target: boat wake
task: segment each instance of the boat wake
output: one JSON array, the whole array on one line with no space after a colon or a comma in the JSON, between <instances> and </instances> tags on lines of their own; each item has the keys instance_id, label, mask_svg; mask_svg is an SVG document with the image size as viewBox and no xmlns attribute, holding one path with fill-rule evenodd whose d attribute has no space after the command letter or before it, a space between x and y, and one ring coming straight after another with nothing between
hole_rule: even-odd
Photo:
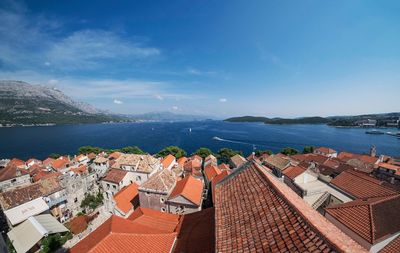
<instances>
[{"instance_id":1,"label":"boat wake","mask_svg":"<svg viewBox=\"0 0 400 253\"><path fill-rule=\"evenodd\" d=\"M212 138L213 140L225 142L241 144L253 146L253 147L260 146L267 146L267 145L251 143L250 142L246 142L233 140L225 139L224 139L216 136Z\"/></svg>"}]
</instances>

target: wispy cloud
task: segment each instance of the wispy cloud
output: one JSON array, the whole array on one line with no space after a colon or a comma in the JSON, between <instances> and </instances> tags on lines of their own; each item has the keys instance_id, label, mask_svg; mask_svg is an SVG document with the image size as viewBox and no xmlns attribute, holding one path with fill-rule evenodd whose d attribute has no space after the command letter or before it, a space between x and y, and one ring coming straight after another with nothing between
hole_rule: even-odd
<instances>
[{"instance_id":1,"label":"wispy cloud","mask_svg":"<svg viewBox=\"0 0 400 253\"><path fill-rule=\"evenodd\" d=\"M205 71L190 67L188 69L187 67L186 73L193 75L202 76L206 76L215 75L218 73L215 71Z\"/></svg>"},{"instance_id":2,"label":"wispy cloud","mask_svg":"<svg viewBox=\"0 0 400 253\"><path fill-rule=\"evenodd\" d=\"M223 103L227 102L227 99L225 98L221 98L220 97L219 102Z\"/></svg>"},{"instance_id":3,"label":"wispy cloud","mask_svg":"<svg viewBox=\"0 0 400 253\"><path fill-rule=\"evenodd\" d=\"M113 102L115 104L123 104L123 101L116 99L114 99Z\"/></svg>"}]
</instances>

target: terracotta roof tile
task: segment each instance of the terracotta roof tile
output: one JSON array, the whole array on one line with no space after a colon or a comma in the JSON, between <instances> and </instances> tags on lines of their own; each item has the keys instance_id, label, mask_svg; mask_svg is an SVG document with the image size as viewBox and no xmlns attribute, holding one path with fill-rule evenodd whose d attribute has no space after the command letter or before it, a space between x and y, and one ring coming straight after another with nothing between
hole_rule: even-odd
<instances>
[{"instance_id":1,"label":"terracotta roof tile","mask_svg":"<svg viewBox=\"0 0 400 253\"><path fill-rule=\"evenodd\" d=\"M114 199L116 203L116 207L125 214L127 214L130 210L134 208L132 202L138 195L138 185L134 183L131 184L123 188L117 193L114 195Z\"/></svg>"},{"instance_id":2,"label":"terracotta roof tile","mask_svg":"<svg viewBox=\"0 0 400 253\"><path fill-rule=\"evenodd\" d=\"M170 170L164 169L160 171L159 171L151 176L150 178L139 187L139 191L148 191L159 192L168 193L172 190L175 185L176 181L176 177L174 175Z\"/></svg>"},{"instance_id":3,"label":"terracotta roof tile","mask_svg":"<svg viewBox=\"0 0 400 253\"><path fill-rule=\"evenodd\" d=\"M118 184L119 183L121 182L128 172L124 170L118 169L110 169L103 181L105 181Z\"/></svg>"},{"instance_id":4,"label":"terracotta roof tile","mask_svg":"<svg viewBox=\"0 0 400 253\"><path fill-rule=\"evenodd\" d=\"M327 147L318 147L320 148L316 148L315 151L318 151L325 154L332 154L337 153L337 151Z\"/></svg>"},{"instance_id":5,"label":"terracotta roof tile","mask_svg":"<svg viewBox=\"0 0 400 253\"><path fill-rule=\"evenodd\" d=\"M133 221L137 225L150 228L153 228L162 233L175 232L180 220L180 216L175 214L165 213L158 211L152 209L139 207L128 217L128 220Z\"/></svg>"},{"instance_id":6,"label":"terracotta roof tile","mask_svg":"<svg viewBox=\"0 0 400 253\"><path fill-rule=\"evenodd\" d=\"M371 244L374 244L387 236L400 231L400 221L398 211L400 208L400 195L395 196L375 198L367 200L357 200L331 207L325 209L327 213Z\"/></svg>"},{"instance_id":7,"label":"terracotta roof tile","mask_svg":"<svg viewBox=\"0 0 400 253\"><path fill-rule=\"evenodd\" d=\"M214 208L208 208L198 212L184 215L181 220L180 225L177 241L174 251L176 253L196 253L215 252L215 227Z\"/></svg>"},{"instance_id":8,"label":"terracotta roof tile","mask_svg":"<svg viewBox=\"0 0 400 253\"><path fill-rule=\"evenodd\" d=\"M272 155L265 159L264 162L269 167L274 167L282 171L290 165L290 163L288 160L281 157L277 155Z\"/></svg>"},{"instance_id":9,"label":"terracotta roof tile","mask_svg":"<svg viewBox=\"0 0 400 253\"><path fill-rule=\"evenodd\" d=\"M291 166L289 167L283 171L283 174L289 178L293 180L298 176L303 173L306 169L302 167L298 166Z\"/></svg>"},{"instance_id":10,"label":"terracotta roof tile","mask_svg":"<svg viewBox=\"0 0 400 253\"><path fill-rule=\"evenodd\" d=\"M161 163L163 166L163 168L168 168L176 159L173 155L169 154L161 161Z\"/></svg>"},{"instance_id":11,"label":"terracotta roof tile","mask_svg":"<svg viewBox=\"0 0 400 253\"><path fill-rule=\"evenodd\" d=\"M178 165L183 167L184 165L188 160L188 158L186 157L182 157L177 160Z\"/></svg>"},{"instance_id":12,"label":"terracotta roof tile","mask_svg":"<svg viewBox=\"0 0 400 253\"><path fill-rule=\"evenodd\" d=\"M171 193L169 197L169 201L178 196L182 196L193 203L194 204L198 206L200 206L202 202L203 184L200 180L194 178L194 177L190 175L188 176L187 176L183 179L177 182L175 187Z\"/></svg>"},{"instance_id":13,"label":"terracotta roof tile","mask_svg":"<svg viewBox=\"0 0 400 253\"><path fill-rule=\"evenodd\" d=\"M382 185L382 181L374 178L363 173L350 170L346 170L330 181L331 185L332 185L353 197L356 198L366 199L367 198L389 196L398 194L396 191Z\"/></svg>"},{"instance_id":14,"label":"terracotta roof tile","mask_svg":"<svg viewBox=\"0 0 400 253\"><path fill-rule=\"evenodd\" d=\"M218 167L221 171L228 170L230 170L230 168L227 164L223 163L221 164L219 164Z\"/></svg>"},{"instance_id":15,"label":"terracotta roof tile","mask_svg":"<svg viewBox=\"0 0 400 253\"><path fill-rule=\"evenodd\" d=\"M19 168L15 165L10 163L8 163L6 167L0 170L0 182L15 178L21 176L29 174L29 171L24 169Z\"/></svg>"},{"instance_id":16,"label":"terracotta roof tile","mask_svg":"<svg viewBox=\"0 0 400 253\"><path fill-rule=\"evenodd\" d=\"M231 163L237 168L244 164L247 160L243 157L240 155L238 154L230 158Z\"/></svg>"},{"instance_id":17,"label":"terracotta roof tile","mask_svg":"<svg viewBox=\"0 0 400 253\"><path fill-rule=\"evenodd\" d=\"M399 235L385 246L379 253L396 253L400 252L400 235Z\"/></svg>"},{"instance_id":18,"label":"terracotta roof tile","mask_svg":"<svg viewBox=\"0 0 400 253\"><path fill-rule=\"evenodd\" d=\"M209 182L217 175L221 173L221 171L217 166L213 165L208 165L208 167L207 165L205 169L204 167L204 173L207 180Z\"/></svg>"},{"instance_id":19,"label":"terracotta roof tile","mask_svg":"<svg viewBox=\"0 0 400 253\"><path fill-rule=\"evenodd\" d=\"M324 252L340 251L365 252L365 250L336 228L309 206L284 184L254 163L249 163L227 177L216 186L215 200L216 244L216 252L311 252L315 251Z\"/></svg>"}]
</instances>

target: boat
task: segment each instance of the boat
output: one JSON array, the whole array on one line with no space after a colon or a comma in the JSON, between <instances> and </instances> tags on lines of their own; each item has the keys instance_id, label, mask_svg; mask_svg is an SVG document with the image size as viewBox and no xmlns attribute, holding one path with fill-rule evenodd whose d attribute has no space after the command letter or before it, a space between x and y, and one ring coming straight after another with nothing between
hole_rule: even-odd
<instances>
[{"instance_id":1,"label":"boat","mask_svg":"<svg viewBox=\"0 0 400 253\"><path fill-rule=\"evenodd\" d=\"M189 128L189 132L192 132L192 130L193 129Z\"/></svg>"},{"instance_id":2,"label":"boat","mask_svg":"<svg viewBox=\"0 0 400 253\"><path fill-rule=\"evenodd\" d=\"M364 133L368 134L372 134L379 135L384 134L384 132L377 130L374 129L374 130L367 131Z\"/></svg>"},{"instance_id":3,"label":"boat","mask_svg":"<svg viewBox=\"0 0 400 253\"><path fill-rule=\"evenodd\" d=\"M397 132L387 132L386 134L388 135L400 137L400 132L395 133Z\"/></svg>"},{"instance_id":4,"label":"boat","mask_svg":"<svg viewBox=\"0 0 400 253\"><path fill-rule=\"evenodd\" d=\"M211 138L218 141L222 141L223 139L220 138L215 136L216 137Z\"/></svg>"}]
</instances>

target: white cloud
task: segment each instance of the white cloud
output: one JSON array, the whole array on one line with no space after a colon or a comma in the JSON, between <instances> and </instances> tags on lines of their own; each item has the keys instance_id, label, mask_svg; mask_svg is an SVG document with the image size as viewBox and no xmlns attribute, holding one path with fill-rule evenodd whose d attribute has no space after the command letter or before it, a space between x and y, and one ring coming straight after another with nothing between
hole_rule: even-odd
<instances>
[{"instance_id":1,"label":"white cloud","mask_svg":"<svg viewBox=\"0 0 400 253\"><path fill-rule=\"evenodd\" d=\"M215 71L203 71L195 68L189 67L186 71L188 74L202 76L210 75L214 75L218 73Z\"/></svg>"},{"instance_id":2,"label":"white cloud","mask_svg":"<svg viewBox=\"0 0 400 253\"><path fill-rule=\"evenodd\" d=\"M221 98L220 97L219 102L223 103L227 102L227 99L225 98Z\"/></svg>"},{"instance_id":3,"label":"white cloud","mask_svg":"<svg viewBox=\"0 0 400 253\"><path fill-rule=\"evenodd\" d=\"M179 109L178 106L172 106L172 110L177 111Z\"/></svg>"},{"instance_id":4,"label":"white cloud","mask_svg":"<svg viewBox=\"0 0 400 253\"><path fill-rule=\"evenodd\" d=\"M59 81L55 79L50 79L48 82L49 85L55 85L59 83Z\"/></svg>"},{"instance_id":5,"label":"white cloud","mask_svg":"<svg viewBox=\"0 0 400 253\"><path fill-rule=\"evenodd\" d=\"M164 100L163 96L162 96L158 94L154 96L156 97L155 98L159 100Z\"/></svg>"},{"instance_id":6,"label":"white cloud","mask_svg":"<svg viewBox=\"0 0 400 253\"><path fill-rule=\"evenodd\" d=\"M112 101L116 104L123 104L123 101L115 99Z\"/></svg>"},{"instance_id":7,"label":"white cloud","mask_svg":"<svg viewBox=\"0 0 400 253\"><path fill-rule=\"evenodd\" d=\"M44 63L45 66L50 66L51 64L51 63L47 61L45 62Z\"/></svg>"}]
</instances>

